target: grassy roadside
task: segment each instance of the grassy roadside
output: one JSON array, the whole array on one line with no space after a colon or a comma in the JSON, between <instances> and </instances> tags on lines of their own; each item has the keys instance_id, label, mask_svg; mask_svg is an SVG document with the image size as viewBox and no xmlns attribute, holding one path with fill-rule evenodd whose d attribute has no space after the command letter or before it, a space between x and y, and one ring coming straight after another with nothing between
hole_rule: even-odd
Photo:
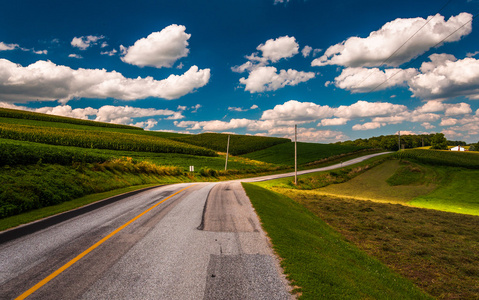
<instances>
[{"instance_id":1,"label":"grassy roadside","mask_svg":"<svg viewBox=\"0 0 479 300\"><path fill-rule=\"evenodd\" d=\"M373 257L377 258L396 272L407 278L432 296L441 299L479 299L479 266L477 262L479 258L479 217L393 204L316 195L307 191L282 190L281 192L306 208L324 221L342 235L350 242Z\"/></svg>"},{"instance_id":2,"label":"grassy roadside","mask_svg":"<svg viewBox=\"0 0 479 300\"><path fill-rule=\"evenodd\" d=\"M380 263L349 243L339 234L319 218L302 206L285 196L270 191L253 184L243 184L246 191L264 227L272 241L274 249L282 259L281 263L290 281L297 286L296 292L304 299L428 299L431 298L423 293L407 280L399 276Z\"/></svg>"}]
</instances>

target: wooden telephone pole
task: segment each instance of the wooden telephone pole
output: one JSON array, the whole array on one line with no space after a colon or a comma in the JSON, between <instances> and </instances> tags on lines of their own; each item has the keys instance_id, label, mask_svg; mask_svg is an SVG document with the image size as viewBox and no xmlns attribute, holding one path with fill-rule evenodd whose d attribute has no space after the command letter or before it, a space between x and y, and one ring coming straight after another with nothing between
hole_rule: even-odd
<instances>
[{"instance_id":1,"label":"wooden telephone pole","mask_svg":"<svg viewBox=\"0 0 479 300\"><path fill-rule=\"evenodd\" d=\"M231 135L228 135L227 150L226 156L225 167L225 172L227 169L228 160L229 152L230 136Z\"/></svg>"},{"instance_id":2,"label":"wooden telephone pole","mask_svg":"<svg viewBox=\"0 0 479 300\"><path fill-rule=\"evenodd\" d=\"M295 185L297 185L297 126L295 123Z\"/></svg>"}]
</instances>

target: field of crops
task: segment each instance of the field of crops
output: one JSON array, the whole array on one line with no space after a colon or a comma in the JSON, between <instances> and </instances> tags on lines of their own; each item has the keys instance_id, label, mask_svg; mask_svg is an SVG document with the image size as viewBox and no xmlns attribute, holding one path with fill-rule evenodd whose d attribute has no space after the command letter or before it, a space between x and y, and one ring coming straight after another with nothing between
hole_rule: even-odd
<instances>
[{"instance_id":1,"label":"field of crops","mask_svg":"<svg viewBox=\"0 0 479 300\"><path fill-rule=\"evenodd\" d=\"M25 111L4 108L0 108L0 117L5 117L9 118L22 119L43 121L54 122L67 123L71 124L93 126L98 127L121 128L125 129L144 130L141 128L132 126L116 124L100 122L94 122L96 121L78 119L59 116L45 114Z\"/></svg>"},{"instance_id":2,"label":"field of crops","mask_svg":"<svg viewBox=\"0 0 479 300\"><path fill-rule=\"evenodd\" d=\"M396 158L414 160L421 163L433 165L440 165L457 167L461 167L471 169L479 169L479 153L469 152L442 151L434 150L411 149L413 150L408 150L396 152L394 155Z\"/></svg>"},{"instance_id":3,"label":"field of crops","mask_svg":"<svg viewBox=\"0 0 479 300\"><path fill-rule=\"evenodd\" d=\"M314 162L326 158L357 151L364 149L364 147L354 146L348 146L333 144L297 143L298 157L298 164L302 165ZM294 165L294 143L290 142L277 145L266 149L243 155L243 157L255 160L271 163L287 165Z\"/></svg>"},{"instance_id":4,"label":"field of crops","mask_svg":"<svg viewBox=\"0 0 479 300\"><path fill-rule=\"evenodd\" d=\"M94 153L89 149L74 147L55 146L51 145L36 143L4 139L0 139L0 166L10 166L36 164L40 163L49 164L58 164L67 166L77 162L80 163L102 163L114 157L115 156L97 153Z\"/></svg>"},{"instance_id":5,"label":"field of crops","mask_svg":"<svg viewBox=\"0 0 479 300\"><path fill-rule=\"evenodd\" d=\"M240 155L268 148L280 144L289 143L291 139L269 137L238 135L230 135L230 144L229 153L232 155ZM202 134L185 136L181 137L173 137L172 139L194 145L210 149L221 152L226 152L227 148L228 134L208 133L204 133Z\"/></svg>"},{"instance_id":6,"label":"field of crops","mask_svg":"<svg viewBox=\"0 0 479 300\"><path fill-rule=\"evenodd\" d=\"M203 156L216 156L215 152L211 150L159 137L113 132L89 130L83 130L60 128L43 127L0 123L0 138L19 140L56 145L71 146L87 148L105 149L135 151L153 152L162 153L179 153Z\"/></svg>"}]
</instances>

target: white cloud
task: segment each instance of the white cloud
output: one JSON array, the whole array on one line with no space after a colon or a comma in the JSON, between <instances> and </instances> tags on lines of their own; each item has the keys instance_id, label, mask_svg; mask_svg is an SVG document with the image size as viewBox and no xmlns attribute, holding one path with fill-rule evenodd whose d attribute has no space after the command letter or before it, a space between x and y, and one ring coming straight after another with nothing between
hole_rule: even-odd
<instances>
[{"instance_id":1,"label":"white cloud","mask_svg":"<svg viewBox=\"0 0 479 300\"><path fill-rule=\"evenodd\" d=\"M240 83L245 85L245 90L254 93L268 91L273 91L284 87L287 85L294 86L302 82L305 82L315 77L315 72L304 72L290 69L286 70L281 70L278 74L276 68L271 66L266 66L264 67L259 67L255 69L250 73L248 78L241 78Z\"/></svg>"},{"instance_id":2,"label":"white cloud","mask_svg":"<svg viewBox=\"0 0 479 300\"><path fill-rule=\"evenodd\" d=\"M157 121L153 119L149 119L145 122L146 121L140 122L138 122L134 124L131 124L134 126L144 128L145 130L149 130L158 124L158 121Z\"/></svg>"},{"instance_id":3,"label":"white cloud","mask_svg":"<svg viewBox=\"0 0 479 300\"><path fill-rule=\"evenodd\" d=\"M309 128L297 127L297 135L298 141L305 142L314 142L331 143L347 139L348 138L344 133L339 131L325 130L317 130L313 128ZM294 126L284 127L274 128L268 131L268 135L273 135L280 136L284 138L288 138L294 141Z\"/></svg>"},{"instance_id":4,"label":"white cloud","mask_svg":"<svg viewBox=\"0 0 479 300\"><path fill-rule=\"evenodd\" d=\"M444 103L440 102L442 101L438 101L432 100L434 101L429 101L421 107L417 109L417 111L422 113L435 112L444 111L445 107Z\"/></svg>"},{"instance_id":5,"label":"white cloud","mask_svg":"<svg viewBox=\"0 0 479 300\"><path fill-rule=\"evenodd\" d=\"M161 98L170 100L178 98L192 92L208 83L210 76L210 69L199 70L197 66L193 66L182 75L171 75L167 78L162 80L155 80L151 77L130 79L115 71L109 72L104 69L72 69L66 66L60 66L48 61L38 61L26 67L21 66L4 59L0 59L0 99L13 102L44 101L51 101L58 100L64 103L75 98L112 98L120 100L133 100L151 97Z\"/></svg>"},{"instance_id":6,"label":"white cloud","mask_svg":"<svg viewBox=\"0 0 479 300\"><path fill-rule=\"evenodd\" d=\"M32 50L33 53L41 55L43 54L44 55L48 54L48 50L37 50L39 51Z\"/></svg>"},{"instance_id":7,"label":"white cloud","mask_svg":"<svg viewBox=\"0 0 479 300\"><path fill-rule=\"evenodd\" d=\"M229 111L244 112L251 110L257 109L258 107L257 105L253 105L248 109L249 108L233 107L228 107L228 109Z\"/></svg>"},{"instance_id":8,"label":"white cloud","mask_svg":"<svg viewBox=\"0 0 479 300\"><path fill-rule=\"evenodd\" d=\"M445 111L445 115L448 116L462 115L472 113L472 110L469 104L465 103L460 103L456 104L451 104L447 105L447 107Z\"/></svg>"},{"instance_id":9,"label":"white cloud","mask_svg":"<svg viewBox=\"0 0 479 300\"><path fill-rule=\"evenodd\" d=\"M138 108L129 106L115 106L107 105L100 108L96 114L95 122L96 121L113 123L122 124L128 124L133 122L133 118L145 117L158 116L170 116L175 114L175 112L167 109L142 108Z\"/></svg>"},{"instance_id":10,"label":"white cloud","mask_svg":"<svg viewBox=\"0 0 479 300\"><path fill-rule=\"evenodd\" d=\"M442 99L460 96L465 96L471 99L479 99L479 60L471 57L465 58L461 60L457 60L452 55L442 54L434 54L430 56L431 62L426 62L422 64L421 69L422 74L419 74L410 79L409 83L410 89L415 97L426 99Z\"/></svg>"},{"instance_id":11,"label":"white cloud","mask_svg":"<svg viewBox=\"0 0 479 300\"><path fill-rule=\"evenodd\" d=\"M360 130L370 130L380 128L380 127L385 125L384 123L376 122L366 122L368 123L361 124L357 124L352 127L352 129L357 131Z\"/></svg>"},{"instance_id":12,"label":"white cloud","mask_svg":"<svg viewBox=\"0 0 479 300\"><path fill-rule=\"evenodd\" d=\"M433 125L428 122L425 122L420 125L422 126L426 129L429 130L434 128L437 127Z\"/></svg>"},{"instance_id":13,"label":"white cloud","mask_svg":"<svg viewBox=\"0 0 479 300\"><path fill-rule=\"evenodd\" d=\"M448 38L445 42L452 42L460 40L463 36L468 35L472 30L472 15L468 13L463 13L451 17L446 21L442 15L428 16L429 23L422 28L405 46L395 53L394 52L406 41L418 31L427 21L422 18L415 18L403 19L399 18L384 25L377 31L371 32L368 38L352 37L338 44L331 46L326 50L324 55L312 61L312 66L339 65L351 67L369 66L367 67L379 66L394 53L394 55L386 62L386 65L393 66L398 66L424 53L441 41L465 23L470 22Z\"/></svg>"},{"instance_id":14,"label":"white cloud","mask_svg":"<svg viewBox=\"0 0 479 300\"><path fill-rule=\"evenodd\" d=\"M125 62L133 65L142 66L151 66L159 68L164 67L171 67L179 59L187 56L189 52L188 45L188 40L192 35L185 33L186 28L185 26L173 24L165 28L159 32L153 32L145 38L138 40L130 48L121 47L122 53L125 56L120 59Z\"/></svg>"},{"instance_id":15,"label":"white cloud","mask_svg":"<svg viewBox=\"0 0 479 300\"><path fill-rule=\"evenodd\" d=\"M119 52L115 49L114 49L110 51L105 51L101 52L101 55L105 55L112 56L116 55Z\"/></svg>"},{"instance_id":16,"label":"white cloud","mask_svg":"<svg viewBox=\"0 0 479 300\"><path fill-rule=\"evenodd\" d=\"M377 68L345 68L339 76L335 78L335 85L340 88L348 90L354 93L363 93L368 92L374 89L379 90L383 90L395 86L405 86L407 81L418 73L417 70L412 68L404 70L400 69L387 69L383 71Z\"/></svg>"},{"instance_id":17,"label":"white cloud","mask_svg":"<svg viewBox=\"0 0 479 300\"><path fill-rule=\"evenodd\" d=\"M103 36L97 36L87 35L89 36L75 37L72 39L71 44L72 46L80 49L81 50L85 50L91 46L97 44L99 40L106 38Z\"/></svg>"},{"instance_id":18,"label":"white cloud","mask_svg":"<svg viewBox=\"0 0 479 300\"><path fill-rule=\"evenodd\" d=\"M243 112L244 112L248 110L249 109L245 109L240 107L228 107L229 112L230 111Z\"/></svg>"},{"instance_id":19,"label":"white cloud","mask_svg":"<svg viewBox=\"0 0 479 300\"><path fill-rule=\"evenodd\" d=\"M333 118L331 119L324 119L317 125L320 126L335 126L344 125L350 120L346 118Z\"/></svg>"},{"instance_id":20,"label":"white cloud","mask_svg":"<svg viewBox=\"0 0 479 300\"><path fill-rule=\"evenodd\" d=\"M272 120L295 121L313 121L318 119L327 118L333 116L334 110L328 106L324 106L318 105L314 103L308 102L300 102L295 100L291 100L284 103L285 104L276 105L273 109L264 111L261 118L263 120Z\"/></svg>"},{"instance_id":21,"label":"white cloud","mask_svg":"<svg viewBox=\"0 0 479 300\"><path fill-rule=\"evenodd\" d=\"M19 45L17 44L5 44L4 42L0 42L0 51L4 51L13 50L19 48Z\"/></svg>"},{"instance_id":22,"label":"white cloud","mask_svg":"<svg viewBox=\"0 0 479 300\"><path fill-rule=\"evenodd\" d=\"M443 126L449 126L456 125L458 121L457 119L452 118L449 118L441 120L440 124L438 125Z\"/></svg>"},{"instance_id":23,"label":"white cloud","mask_svg":"<svg viewBox=\"0 0 479 300\"><path fill-rule=\"evenodd\" d=\"M193 108L192 113L197 113L200 107L201 109L202 105L198 104L195 104L197 105L191 107L192 110Z\"/></svg>"},{"instance_id":24,"label":"white cloud","mask_svg":"<svg viewBox=\"0 0 479 300\"><path fill-rule=\"evenodd\" d=\"M264 44L260 44L256 49L262 51L262 57L271 61L272 62L276 62L284 58L289 58L295 55L299 52L299 46L294 37L284 36L273 40L274 39L267 40Z\"/></svg>"},{"instance_id":25,"label":"white cloud","mask_svg":"<svg viewBox=\"0 0 479 300\"><path fill-rule=\"evenodd\" d=\"M302 51L301 52L304 58L305 56L305 58L308 57L313 50L313 48L307 45L302 49Z\"/></svg>"},{"instance_id":26,"label":"white cloud","mask_svg":"<svg viewBox=\"0 0 479 300\"><path fill-rule=\"evenodd\" d=\"M339 106L336 110L334 114L337 117L345 118L349 119L358 118L368 117L387 116L394 115L402 112L407 111L407 107L403 105L392 104L385 102L367 102L361 100L349 106Z\"/></svg>"},{"instance_id":27,"label":"white cloud","mask_svg":"<svg viewBox=\"0 0 479 300\"><path fill-rule=\"evenodd\" d=\"M84 58L80 55L76 54L69 54L68 57L73 58L80 59Z\"/></svg>"},{"instance_id":28,"label":"white cloud","mask_svg":"<svg viewBox=\"0 0 479 300\"><path fill-rule=\"evenodd\" d=\"M299 52L299 46L294 37L285 36L275 39L267 40L264 44L260 44L256 49L262 51L262 56L259 56L259 53L253 53L245 58L249 60L243 64L239 66L235 66L230 69L234 72L241 73L246 71L250 72L254 70L265 66L272 62L274 63L284 58L289 58L295 55Z\"/></svg>"}]
</instances>

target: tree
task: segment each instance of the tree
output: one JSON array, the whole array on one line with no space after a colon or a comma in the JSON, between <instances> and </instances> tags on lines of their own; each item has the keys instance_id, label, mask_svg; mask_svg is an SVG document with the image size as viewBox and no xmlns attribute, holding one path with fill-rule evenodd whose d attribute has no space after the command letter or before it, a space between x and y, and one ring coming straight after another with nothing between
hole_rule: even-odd
<instances>
[{"instance_id":1,"label":"tree","mask_svg":"<svg viewBox=\"0 0 479 300\"><path fill-rule=\"evenodd\" d=\"M448 148L447 140L444 135L443 133L437 133L432 137L431 144L431 149L447 150Z\"/></svg>"}]
</instances>

